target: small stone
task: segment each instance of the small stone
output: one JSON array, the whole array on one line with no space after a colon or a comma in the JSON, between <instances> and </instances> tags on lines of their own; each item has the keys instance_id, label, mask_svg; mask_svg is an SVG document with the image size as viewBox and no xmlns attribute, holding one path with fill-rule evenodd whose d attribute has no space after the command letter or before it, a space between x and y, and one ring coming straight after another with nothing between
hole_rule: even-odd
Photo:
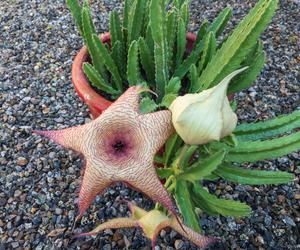
<instances>
[{"instance_id":1,"label":"small stone","mask_svg":"<svg viewBox=\"0 0 300 250\"><path fill-rule=\"evenodd\" d=\"M291 217L287 216L285 216L283 220L286 224L292 227L296 227L296 225L294 221Z\"/></svg>"},{"instance_id":2,"label":"small stone","mask_svg":"<svg viewBox=\"0 0 300 250\"><path fill-rule=\"evenodd\" d=\"M9 221L6 226L8 230L12 229L12 223L13 222Z\"/></svg>"},{"instance_id":3,"label":"small stone","mask_svg":"<svg viewBox=\"0 0 300 250\"><path fill-rule=\"evenodd\" d=\"M50 108L45 108L42 110L43 114L48 114L50 112Z\"/></svg>"},{"instance_id":4,"label":"small stone","mask_svg":"<svg viewBox=\"0 0 300 250\"><path fill-rule=\"evenodd\" d=\"M61 215L62 213L62 209L58 208L55 208L55 214L57 215Z\"/></svg>"},{"instance_id":5,"label":"small stone","mask_svg":"<svg viewBox=\"0 0 300 250\"><path fill-rule=\"evenodd\" d=\"M116 242L122 239L123 239L123 234L119 233L121 232L116 231L113 236L113 241L117 241Z\"/></svg>"},{"instance_id":6,"label":"small stone","mask_svg":"<svg viewBox=\"0 0 300 250\"><path fill-rule=\"evenodd\" d=\"M7 164L7 160L5 158L1 157L0 158L0 164L3 165Z\"/></svg>"},{"instance_id":7,"label":"small stone","mask_svg":"<svg viewBox=\"0 0 300 250\"><path fill-rule=\"evenodd\" d=\"M233 190L231 186L230 187L229 185L225 187L225 189L228 193L229 192Z\"/></svg>"},{"instance_id":8,"label":"small stone","mask_svg":"<svg viewBox=\"0 0 300 250\"><path fill-rule=\"evenodd\" d=\"M262 236L260 235L258 235L255 239L255 240L259 245L263 245L264 244L264 240Z\"/></svg>"},{"instance_id":9,"label":"small stone","mask_svg":"<svg viewBox=\"0 0 300 250\"><path fill-rule=\"evenodd\" d=\"M31 209L31 213L34 214L36 213L37 209L38 208L32 207Z\"/></svg>"},{"instance_id":10,"label":"small stone","mask_svg":"<svg viewBox=\"0 0 300 250\"><path fill-rule=\"evenodd\" d=\"M177 233L176 231L172 230L170 234L170 238L172 238L176 237Z\"/></svg>"},{"instance_id":11,"label":"small stone","mask_svg":"<svg viewBox=\"0 0 300 250\"><path fill-rule=\"evenodd\" d=\"M24 97L23 100L25 102L29 102L31 99L31 97Z\"/></svg>"},{"instance_id":12,"label":"small stone","mask_svg":"<svg viewBox=\"0 0 300 250\"><path fill-rule=\"evenodd\" d=\"M129 241L129 240L126 236L125 234L124 236L124 240L126 248L127 249L129 249L131 245L131 241Z\"/></svg>"},{"instance_id":13,"label":"small stone","mask_svg":"<svg viewBox=\"0 0 300 250\"><path fill-rule=\"evenodd\" d=\"M40 225L42 222L42 220L40 216L38 215L34 217L32 221L33 224L36 225Z\"/></svg>"},{"instance_id":14,"label":"small stone","mask_svg":"<svg viewBox=\"0 0 300 250\"><path fill-rule=\"evenodd\" d=\"M23 217L19 215L17 216L16 217L14 221L14 226L16 227L20 226L23 222Z\"/></svg>"},{"instance_id":15,"label":"small stone","mask_svg":"<svg viewBox=\"0 0 300 250\"><path fill-rule=\"evenodd\" d=\"M16 198L19 197L22 193L20 190L16 190L14 194L15 199Z\"/></svg>"},{"instance_id":16,"label":"small stone","mask_svg":"<svg viewBox=\"0 0 300 250\"><path fill-rule=\"evenodd\" d=\"M18 157L17 162L18 165L21 166L25 166L28 162L28 160L26 158L22 157Z\"/></svg>"},{"instance_id":17,"label":"small stone","mask_svg":"<svg viewBox=\"0 0 300 250\"><path fill-rule=\"evenodd\" d=\"M19 245L19 243L17 242L12 242L11 245L13 248L17 248Z\"/></svg>"},{"instance_id":18,"label":"small stone","mask_svg":"<svg viewBox=\"0 0 300 250\"><path fill-rule=\"evenodd\" d=\"M54 159L56 154L54 153L56 152L50 152L49 155L50 158L53 159Z\"/></svg>"},{"instance_id":19,"label":"small stone","mask_svg":"<svg viewBox=\"0 0 300 250\"><path fill-rule=\"evenodd\" d=\"M280 204L284 203L286 199L284 195L278 195L278 197L277 198L279 204L280 202Z\"/></svg>"},{"instance_id":20,"label":"small stone","mask_svg":"<svg viewBox=\"0 0 300 250\"><path fill-rule=\"evenodd\" d=\"M270 226L272 222L272 217L268 215L266 215L264 219L264 223L268 226Z\"/></svg>"},{"instance_id":21,"label":"small stone","mask_svg":"<svg viewBox=\"0 0 300 250\"><path fill-rule=\"evenodd\" d=\"M294 199L299 200L300 198L300 193L296 193L294 196Z\"/></svg>"},{"instance_id":22,"label":"small stone","mask_svg":"<svg viewBox=\"0 0 300 250\"><path fill-rule=\"evenodd\" d=\"M25 229L31 229L32 227L32 223L25 223Z\"/></svg>"},{"instance_id":23,"label":"small stone","mask_svg":"<svg viewBox=\"0 0 300 250\"><path fill-rule=\"evenodd\" d=\"M121 239L117 241L117 244L120 249L123 249L124 245L125 247L125 243L124 239Z\"/></svg>"},{"instance_id":24,"label":"small stone","mask_svg":"<svg viewBox=\"0 0 300 250\"><path fill-rule=\"evenodd\" d=\"M176 240L174 244L176 250L177 249L181 249L183 247L184 243L182 240Z\"/></svg>"},{"instance_id":25,"label":"small stone","mask_svg":"<svg viewBox=\"0 0 300 250\"><path fill-rule=\"evenodd\" d=\"M2 198L0 198L0 207L4 207L6 205L7 201L6 199Z\"/></svg>"},{"instance_id":26,"label":"small stone","mask_svg":"<svg viewBox=\"0 0 300 250\"><path fill-rule=\"evenodd\" d=\"M166 236L166 232L163 228L163 230L161 230L160 235L161 238L164 238Z\"/></svg>"},{"instance_id":27,"label":"small stone","mask_svg":"<svg viewBox=\"0 0 300 250\"><path fill-rule=\"evenodd\" d=\"M103 246L103 250L111 250L112 249L110 244L107 244Z\"/></svg>"}]
</instances>

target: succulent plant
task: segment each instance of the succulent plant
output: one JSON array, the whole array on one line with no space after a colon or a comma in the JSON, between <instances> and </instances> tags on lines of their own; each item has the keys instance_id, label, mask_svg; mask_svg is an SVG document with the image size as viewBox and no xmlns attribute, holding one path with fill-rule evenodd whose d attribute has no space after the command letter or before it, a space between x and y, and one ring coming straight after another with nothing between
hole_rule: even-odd
<instances>
[{"instance_id":1,"label":"succulent plant","mask_svg":"<svg viewBox=\"0 0 300 250\"><path fill-rule=\"evenodd\" d=\"M125 0L122 22L116 11L112 11L110 18L111 44L103 44L94 27L87 1L81 6L78 0L67 0L78 28L88 49L91 61L84 64L83 69L91 84L117 101L96 120L86 125L61 131L37 132L65 145L83 153L87 159L87 165L80 194L80 217L95 197L114 181L123 181L139 189L164 206L157 204L154 210L167 216L165 208L176 214L171 196L175 198L176 203L183 218L183 223L196 232L200 232L198 208L211 215L236 216L247 216L252 209L247 205L238 201L222 199L210 193L205 186L205 181L216 181L221 178L229 182L252 185L288 183L294 179L294 175L280 171L272 171L244 168L242 164L280 157L300 149L300 110L268 121L238 125L232 134L224 133L222 137L223 127L218 130L219 136L206 141L204 145L186 145L172 127L171 114L168 110L152 112L161 109L165 109L182 98L177 95L193 94L197 96L212 92L219 83L226 82L227 94L234 93L250 86L263 67L265 57L259 37L271 19L277 7L278 0L260 0L239 25L221 41L220 36L231 16L232 12L229 8L224 9L211 25L205 20L199 30L192 49L188 52L186 38L189 16L189 1L179 0L170 1L156 0ZM134 85L140 85L157 93L157 97L153 98L148 94L143 93L143 97L139 103L139 88ZM222 91L222 104L226 103L226 110L231 109ZM233 78L233 72L242 68L243 72ZM179 110L171 106L173 116ZM222 112L222 120L225 113L235 114L231 112ZM165 182L163 187L158 177ZM236 124L235 118L235 125L230 127L230 133ZM216 102L206 100L208 104ZM154 169L154 161L156 166L162 167ZM174 217L168 216L168 222ZM210 126L214 126L214 118Z\"/></svg>"},{"instance_id":2,"label":"succulent plant","mask_svg":"<svg viewBox=\"0 0 300 250\"><path fill-rule=\"evenodd\" d=\"M109 28L111 40L109 46L101 42L93 23L89 6L86 0L80 5L79 0L66 0L73 15L79 31L88 49L92 62L84 64L83 69L91 84L106 94L113 100L120 96L124 90L133 85L142 84L146 85L158 94L156 99L146 96L141 105L148 111L153 111L160 107L168 107L179 93L192 93L201 91L217 84L228 75L234 71L245 66L250 66L245 72L231 82L229 92L233 93L250 86L263 67L265 57L259 36L271 19L277 6L277 0L260 0L257 4L238 26L234 29L232 33L221 40L219 38L231 17L232 13L231 8L225 8L217 17L214 22L209 25L207 20L203 21L191 50L186 53L187 43L186 35L188 30L190 0L179 1L147 0L125 0L122 20L116 11L111 11Z\"/></svg>"}]
</instances>

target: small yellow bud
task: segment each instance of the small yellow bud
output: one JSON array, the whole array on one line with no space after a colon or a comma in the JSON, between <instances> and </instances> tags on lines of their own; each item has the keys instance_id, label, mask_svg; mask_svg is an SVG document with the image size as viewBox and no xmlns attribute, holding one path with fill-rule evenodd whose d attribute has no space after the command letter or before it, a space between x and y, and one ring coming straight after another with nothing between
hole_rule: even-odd
<instances>
[{"instance_id":1,"label":"small yellow bud","mask_svg":"<svg viewBox=\"0 0 300 250\"><path fill-rule=\"evenodd\" d=\"M179 134L186 144L193 145L202 145L214 140L218 140L232 133L237 124L237 117L231 108L227 96L227 90L229 83L232 78L246 69L246 67L229 74L221 83L214 87L203 91L197 94L189 94L176 98L173 102L170 107L172 114L172 122L178 134Z\"/></svg>"}]
</instances>

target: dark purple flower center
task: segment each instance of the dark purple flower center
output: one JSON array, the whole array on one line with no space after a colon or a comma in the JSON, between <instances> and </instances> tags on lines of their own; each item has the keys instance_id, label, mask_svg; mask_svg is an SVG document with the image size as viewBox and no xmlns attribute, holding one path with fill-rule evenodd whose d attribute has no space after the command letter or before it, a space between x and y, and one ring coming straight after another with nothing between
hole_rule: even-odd
<instances>
[{"instance_id":1,"label":"dark purple flower center","mask_svg":"<svg viewBox=\"0 0 300 250\"><path fill-rule=\"evenodd\" d=\"M107 161L113 161L115 160L120 161L131 158L135 153L137 144L136 146L136 140L134 136L133 135L132 130L127 129L123 129L121 132L120 129L112 129L108 131L107 135L100 145L100 149L103 149L105 153L104 154L100 152L99 152L102 156L103 157L107 156Z\"/></svg>"},{"instance_id":2,"label":"dark purple flower center","mask_svg":"<svg viewBox=\"0 0 300 250\"><path fill-rule=\"evenodd\" d=\"M126 151L126 145L123 141L119 140L117 140L112 146L114 151L116 152L114 153L120 153Z\"/></svg>"}]
</instances>

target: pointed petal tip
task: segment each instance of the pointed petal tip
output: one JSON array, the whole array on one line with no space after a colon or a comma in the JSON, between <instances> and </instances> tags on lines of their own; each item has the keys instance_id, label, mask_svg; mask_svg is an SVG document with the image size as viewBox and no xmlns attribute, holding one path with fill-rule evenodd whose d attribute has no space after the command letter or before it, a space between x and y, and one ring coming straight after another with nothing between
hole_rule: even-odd
<instances>
[{"instance_id":1,"label":"pointed petal tip","mask_svg":"<svg viewBox=\"0 0 300 250\"><path fill-rule=\"evenodd\" d=\"M98 233L88 232L86 233L75 234L74 238L75 237L76 238L80 238L88 236L94 236Z\"/></svg>"},{"instance_id":2,"label":"pointed petal tip","mask_svg":"<svg viewBox=\"0 0 300 250\"><path fill-rule=\"evenodd\" d=\"M60 132L59 130L57 131L48 130L44 131L38 130L33 130L32 133L37 135L44 136L56 142L57 138L57 137Z\"/></svg>"},{"instance_id":3,"label":"pointed petal tip","mask_svg":"<svg viewBox=\"0 0 300 250\"><path fill-rule=\"evenodd\" d=\"M204 249L205 249L212 245L221 241L221 238L217 237L211 237L205 236L205 242L201 242L201 244L196 244L200 247Z\"/></svg>"},{"instance_id":4,"label":"pointed petal tip","mask_svg":"<svg viewBox=\"0 0 300 250\"><path fill-rule=\"evenodd\" d=\"M127 204L132 215L133 213L134 215L135 207L135 206L132 202L128 201L127 200Z\"/></svg>"}]
</instances>

